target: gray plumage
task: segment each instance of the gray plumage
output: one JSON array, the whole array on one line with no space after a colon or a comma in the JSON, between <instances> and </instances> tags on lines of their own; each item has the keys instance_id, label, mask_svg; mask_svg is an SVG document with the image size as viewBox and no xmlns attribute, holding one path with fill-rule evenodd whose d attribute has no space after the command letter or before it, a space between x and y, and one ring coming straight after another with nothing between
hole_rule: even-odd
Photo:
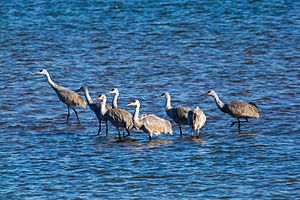
<instances>
[{"instance_id":1,"label":"gray plumage","mask_svg":"<svg viewBox=\"0 0 300 200\"><path fill-rule=\"evenodd\" d=\"M103 120L106 124L106 136L108 133L108 118L101 112L101 108L102 102L97 102L93 101L90 95L88 88L85 86L83 86L78 90L75 92L83 91L86 98L87 103L90 108L95 114L99 122L98 136L100 134L101 130L101 123ZM112 107L107 104L105 104L105 106L106 110L112 109L110 108Z\"/></svg>"},{"instance_id":2,"label":"gray plumage","mask_svg":"<svg viewBox=\"0 0 300 200\"><path fill-rule=\"evenodd\" d=\"M181 138L182 136L182 130L181 125L188 125L188 113L191 109L187 107L182 106L172 107L171 104L171 98L169 94L169 93L166 92L161 95L160 94L160 98L166 98L166 105L165 103L166 111L167 115L172 119L173 119L173 121L179 125L180 133Z\"/></svg>"},{"instance_id":3,"label":"gray plumage","mask_svg":"<svg viewBox=\"0 0 300 200\"><path fill-rule=\"evenodd\" d=\"M204 126L206 121L206 117L203 111L198 107L197 106L194 110L190 110L188 113L188 122L191 129L192 130L195 132L197 132L199 135L199 130Z\"/></svg>"},{"instance_id":4,"label":"gray plumage","mask_svg":"<svg viewBox=\"0 0 300 200\"><path fill-rule=\"evenodd\" d=\"M151 140L153 135L158 135L163 133L172 135L172 127L171 123L167 120L151 114L143 114L143 115L139 117L140 104L139 100L136 99L126 106L136 106L136 108L134 112L133 119L134 126L138 129L139 129L148 134L149 138L149 140Z\"/></svg>"},{"instance_id":5,"label":"gray plumage","mask_svg":"<svg viewBox=\"0 0 300 200\"><path fill-rule=\"evenodd\" d=\"M75 109L76 106L81 106L84 108L86 108L86 103L82 97L80 97L80 95L73 91L67 88L61 86L53 82L47 70L45 69L43 69L35 73L37 75L45 75L47 78L49 84L53 89L61 101L66 104L68 108L67 121L68 122L70 114L70 113L69 109L72 108L76 115L78 122L79 123L80 123L78 115L76 110Z\"/></svg>"},{"instance_id":6,"label":"gray plumage","mask_svg":"<svg viewBox=\"0 0 300 200\"><path fill-rule=\"evenodd\" d=\"M107 117L110 122L115 126L118 131L120 140L121 138L120 129L124 128L127 132L128 133L127 137L128 136L130 135L130 131L133 127L132 115L127 111L123 109L116 108L112 108L107 110L104 105L106 105L106 97L104 94L100 94L98 98L98 99L102 100L102 104L103 102L101 109L104 114L105 112L105 117Z\"/></svg>"},{"instance_id":7,"label":"gray plumage","mask_svg":"<svg viewBox=\"0 0 300 200\"><path fill-rule=\"evenodd\" d=\"M258 107L255 103L240 101L234 101L229 103L225 103L225 104L221 102L216 92L212 90L208 92L207 91L206 96L213 96L218 107L221 111L228 114L233 117L238 119L238 122L234 122L230 125L235 125L233 124L238 123L238 128L240 128L240 118L245 119L247 123L248 121L248 119L251 118L259 118L260 116L260 112Z\"/></svg>"}]
</instances>

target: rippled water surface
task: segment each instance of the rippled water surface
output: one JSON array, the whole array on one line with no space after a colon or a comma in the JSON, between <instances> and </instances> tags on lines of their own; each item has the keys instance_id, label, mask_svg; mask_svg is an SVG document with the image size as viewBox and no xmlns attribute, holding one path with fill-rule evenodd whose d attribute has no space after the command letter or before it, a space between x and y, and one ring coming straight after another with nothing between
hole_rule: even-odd
<instances>
[{"instance_id":1,"label":"rippled water surface","mask_svg":"<svg viewBox=\"0 0 300 200\"><path fill-rule=\"evenodd\" d=\"M139 1L130 0L122 1L47 1L41 0L33 1L5 0L0 3L0 83L1 94L0 117L1 132L0 143L0 199L56 199L66 197L70 199L116 198L129 199L234 199L300 199L300 135L299 117L300 113L300 2L291 0L281 1L274 0L266 1L255 0L231 1L189 1L185 0ZM164 100L154 98L166 91L170 92L173 105L200 106L206 114L207 122L199 138L191 137L189 127L184 127L184 137L180 139L178 127L174 124L174 136L160 135L150 142L144 133L133 131L129 138L119 141L116 129L110 126L109 136L97 136L97 120L89 108L85 109L78 108L81 124L77 125L75 115L71 113L70 124L65 124L67 108L56 96L43 76L33 76L34 72L43 68L48 69L54 81L64 86L75 90L84 85L89 87L92 97L116 87L120 89L119 105L124 108L131 98L141 99L141 113L152 113L167 118L164 108ZM227 102L239 99L258 103L262 117L243 124L240 134L235 126L229 126L235 120L220 112L212 99L202 94L212 89L217 91L222 101Z\"/></svg>"}]
</instances>

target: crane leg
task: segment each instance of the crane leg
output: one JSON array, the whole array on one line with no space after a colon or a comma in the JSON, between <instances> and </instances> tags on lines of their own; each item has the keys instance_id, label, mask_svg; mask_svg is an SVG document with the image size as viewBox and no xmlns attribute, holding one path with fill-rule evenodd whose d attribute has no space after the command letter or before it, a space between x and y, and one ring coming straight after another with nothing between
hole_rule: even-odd
<instances>
[{"instance_id":1,"label":"crane leg","mask_svg":"<svg viewBox=\"0 0 300 200\"><path fill-rule=\"evenodd\" d=\"M238 129L240 132L241 122L249 122L248 119L245 119L245 121L240 121L239 117L238 120L238 122L234 122L230 125L232 126L237 123L238 123Z\"/></svg>"},{"instance_id":2,"label":"crane leg","mask_svg":"<svg viewBox=\"0 0 300 200\"><path fill-rule=\"evenodd\" d=\"M119 129L117 128L119 136L120 141L121 139L121 134Z\"/></svg>"},{"instance_id":3,"label":"crane leg","mask_svg":"<svg viewBox=\"0 0 300 200\"><path fill-rule=\"evenodd\" d=\"M106 121L106 136L108 136L108 121Z\"/></svg>"},{"instance_id":4,"label":"crane leg","mask_svg":"<svg viewBox=\"0 0 300 200\"><path fill-rule=\"evenodd\" d=\"M99 120L99 124L98 135L100 135L101 129L101 120Z\"/></svg>"},{"instance_id":5,"label":"crane leg","mask_svg":"<svg viewBox=\"0 0 300 200\"><path fill-rule=\"evenodd\" d=\"M77 111L73 108L72 108L76 115L78 123L80 124L80 122Z\"/></svg>"},{"instance_id":6,"label":"crane leg","mask_svg":"<svg viewBox=\"0 0 300 200\"><path fill-rule=\"evenodd\" d=\"M130 136L130 132L127 128L126 130L128 134L125 136L123 135L124 138Z\"/></svg>"},{"instance_id":7,"label":"crane leg","mask_svg":"<svg viewBox=\"0 0 300 200\"><path fill-rule=\"evenodd\" d=\"M69 105L68 107L67 120L67 124L69 119L70 113Z\"/></svg>"},{"instance_id":8,"label":"crane leg","mask_svg":"<svg viewBox=\"0 0 300 200\"><path fill-rule=\"evenodd\" d=\"M182 130L181 125L179 125L180 132L180 136L182 139Z\"/></svg>"},{"instance_id":9,"label":"crane leg","mask_svg":"<svg viewBox=\"0 0 300 200\"><path fill-rule=\"evenodd\" d=\"M153 140L152 139L151 135L149 133L149 141Z\"/></svg>"},{"instance_id":10,"label":"crane leg","mask_svg":"<svg viewBox=\"0 0 300 200\"><path fill-rule=\"evenodd\" d=\"M238 122L232 122L231 126L232 126L237 123L238 123L238 127L240 128L240 123L241 123L239 119L238 118Z\"/></svg>"},{"instance_id":11,"label":"crane leg","mask_svg":"<svg viewBox=\"0 0 300 200\"><path fill-rule=\"evenodd\" d=\"M200 129L197 129L197 138L201 137L200 136Z\"/></svg>"}]
</instances>

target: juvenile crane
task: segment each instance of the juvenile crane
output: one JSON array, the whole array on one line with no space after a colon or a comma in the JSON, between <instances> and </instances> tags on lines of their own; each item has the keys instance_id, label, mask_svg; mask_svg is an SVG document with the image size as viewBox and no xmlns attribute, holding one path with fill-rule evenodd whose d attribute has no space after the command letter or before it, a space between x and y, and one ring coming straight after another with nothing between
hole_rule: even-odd
<instances>
[{"instance_id":1,"label":"juvenile crane","mask_svg":"<svg viewBox=\"0 0 300 200\"><path fill-rule=\"evenodd\" d=\"M108 134L108 118L104 115L102 114L101 110L101 106L102 102L94 102L91 97L89 92L88 87L84 86L83 86L78 90L76 92L83 91L86 98L86 100L90 108L95 114L99 122L98 135L100 134L101 130L101 123L103 120L106 124L106 137ZM111 108L107 103L105 106L108 111Z\"/></svg>"},{"instance_id":2,"label":"juvenile crane","mask_svg":"<svg viewBox=\"0 0 300 200\"><path fill-rule=\"evenodd\" d=\"M138 129L144 130L142 131L146 133L147 133L149 137L149 140L151 140L153 135L158 135L164 133L172 135L172 127L171 123L167 120L161 118L155 115L149 114L143 114L143 115L139 117L140 104L139 100L136 99L126 106L136 106L136 108L134 112L133 120L134 126Z\"/></svg>"},{"instance_id":3,"label":"juvenile crane","mask_svg":"<svg viewBox=\"0 0 300 200\"><path fill-rule=\"evenodd\" d=\"M47 78L49 84L53 89L61 101L67 105L68 110L67 119L67 124L69 119L70 113L70 108L72 108L76 115L79 124L80 122L77 111L76 112L75 107L80 105L81 107L86 108L86 103L82 97L80 97L80 95L73 91L67 88L61 86L53 82L47 70L46 69L42 69L42 70L36 72L35 75L45 75Z\"/></svg>"},{"instance_id":4,"label":"juvenile crane","mask_svg":"<svg viewBox=\"0 0 300 200\"><path fill-rule=\"evenodd\" d=\"M120 129L123 128L127 131L128 135L127 136L131 135L130 134L130 131L133 127L132 115L127 111L123 109L113 108L107 110L105 106L106 104L106 97L104 94L100 94L98 97L99 100L102 100L101 110L102 114L106 116L111 123L115 126L118 131L119 137L120 140L121 138Z\"/></svg>"},{"instance_id":5,"label":"juvenile crane","mask_svg":"<svg viewBox=\"0 0 300 200\"><path fill-rule=\"evenodd\" d=\"M164 93L158 97L162 98L166 98L166 102L165 106L167 115L172 119L173 119L173 121L179 125L180 133L180 137L182 137L182 130L181 125L188 125L188 113L191 109L187 107L182 106L172 107L171 104L171 98L169 93L167 92Z\"/></svg>"},{"instance_id":6,"label":"juvenile crane","mask_svg":"<svg viewBox=\"0 0 300 200\"><path fill-rule=\"evenodd\" d=\"M214 90L212 90L208 92L207 91L206 96L213 96L218 107L222 112L226 113L235 118L239 121L235 122L234 122L230 125L232 126L236 123L238 123L238 127L240 130L240 125L241 123L240 118L245 119L247 123L248 121L248 119L251 118L259 118L260 116L260 112L257 105L255 103L240 101L234 101L229 103L225 103L225 104L221 102L217 94Z\"/></svg>"},{"instance_id":7,"label":"juvenile crane","mask_svg":"<svg viewBox=\"0 0 300 200\"><path fill-rule=\"evenodd\" d=\"M199 130L204 126L206 121L206 117L203 111L197 106L194 110L190 110L188 113L188 123L191 129L192 130L198 134L199 134Z\"/></svg>"}]
</instances>

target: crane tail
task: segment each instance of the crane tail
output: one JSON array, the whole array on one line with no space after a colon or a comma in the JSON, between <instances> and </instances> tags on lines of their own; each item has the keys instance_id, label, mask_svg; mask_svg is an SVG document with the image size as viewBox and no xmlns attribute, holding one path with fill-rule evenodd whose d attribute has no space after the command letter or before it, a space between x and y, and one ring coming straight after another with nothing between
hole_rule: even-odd
<instances>
[{"instance_id":1,"label":"crane tail","mask_svg":"<svg viewBox=\"0 0 300 200\"><path fill-rule=\"evenodd\" d=\"M253 115L255 118L259 118L261 114L259 109L257 105L255 103L251 102L248 103L253 106L254 110L253 108Z\"/></svg>"},{"instance_id":2,"label":"crane tail","mask_svg":"<svg viewBox=\"0 0 300 200\"><path fill-rule=\"evenodd\" d=\"M78 103L81 107L85 109L86 107L86 103L84 99L80 97L78 100L79 100Z\"/></svg>"}]
</instances>

